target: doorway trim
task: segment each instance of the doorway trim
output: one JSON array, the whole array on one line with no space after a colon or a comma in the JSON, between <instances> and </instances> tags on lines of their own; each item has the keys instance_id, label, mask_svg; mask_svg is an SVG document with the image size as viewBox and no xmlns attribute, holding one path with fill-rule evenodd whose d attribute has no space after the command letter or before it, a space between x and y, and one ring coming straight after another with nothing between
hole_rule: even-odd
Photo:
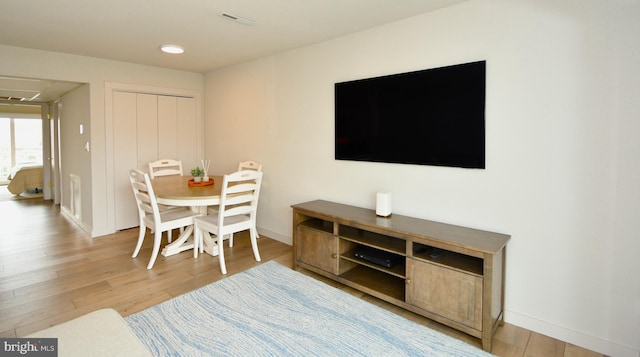
<instances>
[{"instance_id":1,"label":"doorway trim","mask_svg":"<svg viewBox=\"0 0 640 357\"><path fill-rule=\"evenodd\" d=\"M51 120L57 120L57 117L51 117L49 109L49 103L32 101L22 101L18 103L8 100L0 100L0 104L28 106L40 106L40 115L42 122L42 146L43 184L43 200L51 200L54 196L54 204L58 204L59 202L55 200L56 196L55 193L58 189L56 180L55 179L57 173L56 168L57 166L52 163L53 158L58 157L57 147L52 147L51 143L58 140L51 135L57 135L57 132L51 130Z\"/></svg>"}]
</instances>

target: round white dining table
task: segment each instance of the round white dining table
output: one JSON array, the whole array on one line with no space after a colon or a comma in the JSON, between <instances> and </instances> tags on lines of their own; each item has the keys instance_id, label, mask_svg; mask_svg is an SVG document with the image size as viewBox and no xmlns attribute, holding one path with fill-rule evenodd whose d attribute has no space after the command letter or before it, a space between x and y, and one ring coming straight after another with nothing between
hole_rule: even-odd
<instances>
[{"instance_id":1,"label":"round white dining table","mask_svg":"<svg viewBox=\"0 0 640 357\"><path fill-rule=\"evenodd\" d=\"M212 185L192 186L188 184L192 178L188 176L161 176L153 179L152 184L157 202L164 205L190 207L193 211L206 215L208 206L214 206L219 205L223 180L223 176L210 176L210 180L214 180ZM180 235L177 239L163 248L161 254L166 257L188 250L193 249L194 245L193 240L193 226L188 226ZM204 251L211 255L218 256L218 247L208 233L204 235Z\"/></svg>"}]
</instances>

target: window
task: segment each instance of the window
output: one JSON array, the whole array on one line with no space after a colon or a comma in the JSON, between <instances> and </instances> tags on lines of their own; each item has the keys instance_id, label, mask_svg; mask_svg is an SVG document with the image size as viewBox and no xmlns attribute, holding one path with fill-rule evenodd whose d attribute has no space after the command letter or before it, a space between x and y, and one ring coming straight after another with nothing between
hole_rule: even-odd
<instances>
[{"instance_id":1,"label":"window","mask_svg":"<svg viewBox=\"0 0 640 357\"><path fill-rule=\"evenodd\" d=\"M0 180L5 180L12 168L17 165L42 165L42 153L43 149L42 138L42 119L38 117L16 117L2 116L0 119Z\"/></svg>"}]
</instances>

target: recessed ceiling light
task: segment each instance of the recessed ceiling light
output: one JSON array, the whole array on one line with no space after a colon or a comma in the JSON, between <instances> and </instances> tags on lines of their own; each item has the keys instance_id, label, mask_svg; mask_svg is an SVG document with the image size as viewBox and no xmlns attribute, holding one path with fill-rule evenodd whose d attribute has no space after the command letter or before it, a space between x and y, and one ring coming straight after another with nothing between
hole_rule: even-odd
<instances>
[{"instance_id":1,"label":"recessed ceiling light","mask_svg":"<svg viewBox=\"0 0 640 357\"><path fill-rule=\"evenodd\" d=\"M174 45L164 45L160 47L161 51L171 54L180 54L184 53L184 49L182 47Z\"/></svg>"}]
</instances>

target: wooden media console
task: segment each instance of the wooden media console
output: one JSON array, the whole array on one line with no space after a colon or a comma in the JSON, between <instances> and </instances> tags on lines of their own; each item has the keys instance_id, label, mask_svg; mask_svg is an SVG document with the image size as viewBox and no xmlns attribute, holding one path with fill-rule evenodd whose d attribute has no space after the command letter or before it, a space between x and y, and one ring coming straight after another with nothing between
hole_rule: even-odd
<instances>
[{"instance_id":1,"label":"wooden media console","mask_svg":"<svg viewBox=\"0 0 640 357\"><path fill-rule=\"evenodd\" d=\"M511 236L394 214L386 218L376 216L375 211L327 201L317 200L293 205L293 224L294 266L304 268L421 315L481 339L483 349L490 351L494 333L499 324L503 322L505 265L506 245Z\"/></svg>"}]
</instances>

